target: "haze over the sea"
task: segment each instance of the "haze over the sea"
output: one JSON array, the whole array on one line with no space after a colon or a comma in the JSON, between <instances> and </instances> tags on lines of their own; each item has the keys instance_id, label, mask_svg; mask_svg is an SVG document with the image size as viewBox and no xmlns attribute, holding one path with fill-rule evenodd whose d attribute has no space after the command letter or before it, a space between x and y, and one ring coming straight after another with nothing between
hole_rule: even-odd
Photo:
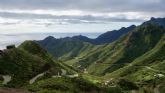
<instances>
[{"instance_id":1,"label":"haze over the sea","mask_svg":"<svg viewBox=\"0 0 165 93\"><path fill-rule=\"evenodd\" d=\"M1 37L0 42L1 42L0 45L0 49L4 49L7 45L13 45L13 44L17 46L21 43L26 40L41 40L49 36L54 36L56 38L73 37L71 36L81 35L86 36L90 38L95 38L101 34L102 33L24 33L18 34L18 33L16 34L0 34L0 39Z\"/></svg>"}]
</instances>

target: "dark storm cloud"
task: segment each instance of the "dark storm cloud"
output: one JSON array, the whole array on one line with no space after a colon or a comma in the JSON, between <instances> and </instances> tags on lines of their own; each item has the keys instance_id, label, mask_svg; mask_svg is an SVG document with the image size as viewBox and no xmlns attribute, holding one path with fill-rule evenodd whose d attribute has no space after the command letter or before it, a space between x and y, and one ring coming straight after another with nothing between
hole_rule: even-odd
<instances>
[{"instance_id":1,"label":"dark storm cloud","mask_svg":"<svg viewBox=\"0 0 165 93\"><path fill-rule=\"evenodd\" d=\"M151 11L164 12L165 8L164 4L165 2L165 0L0 0L0 8L3 9L46 9L59 10L78 9L76 10L90 11L101 12L99 11L105 12L109 12L113 11L117 12L130 11L136 11L134 12L140 11L144 11L142 12L148 11L146 12Z\"/></svg>"}]
</instances>

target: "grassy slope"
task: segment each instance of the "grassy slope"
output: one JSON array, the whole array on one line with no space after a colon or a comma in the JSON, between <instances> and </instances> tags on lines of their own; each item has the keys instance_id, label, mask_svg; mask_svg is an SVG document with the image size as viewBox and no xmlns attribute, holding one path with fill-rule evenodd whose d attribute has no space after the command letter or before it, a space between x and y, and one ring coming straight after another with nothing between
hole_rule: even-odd
<instances>
[{"instance_id":1,"label":"grassy slope","mask_svg":"<svg viewBox=\"0 0 165 93\"><path fill-rule=\"evenodd\" d=\"M82 68L87 68L89 73L96 75L102 75L109 72L112 72L132 62L133 60L142 55L146 52L152 49L157 43L160 39L164 32L163 28L159 26L157 26L153 24L146 24L136 28L135 30L128 34L122 37L118 40L114 42L111 44L97 46L89 51L84 53L83 55L81 54L74 59L70 60L69 63L71 63L76 69L80 64Z\"/></svg>"},{"instance_id":2,"label":"grassy slope","mask_svg":"<svg viewBox=\"0 0 165 93\"><path fill-rule=\"evenodd\" d=\"M48 41L50 42L46 42L47 39L43 40L44 41L39 41L39 44L45 48L45 50L46 48L48 52L59 59L64 61L69 60L75 57L81 53L88 51L93 47L93 45L89 43L80 41L81 40L76 40L69 38L58 39L52 38Z\"/></svg>"},{"instance_id":3,"label":"grassy slope","mask_svg":"<svg viewBox=\"0 0 165 93\"><path fill-rule=\"evenodd\" d=\"M161 72L161 71L164 72L164 65L160 65L163 64L164 64L165 56L164 57L165 53L165 35L164 35L157 45L151 50L147 52L141 56L137 58L130 64L110 74L113 77L121 77L134 74L138 74L134 72L140 71L139 72L142 70L148 70L146 71L144 72L148 73L147 71L155 72L157 72L146 68L148 67L152 67L152 68L157 70ZM136 79L138 79L137 76ZM141 76L143 75L138 75Z\"/></svg>"},{"instance_id":4,"label":"grassy slope","mask_svg":"<svg viewBox=\"0 0 165 93\"><path fill-rule=\"evenodd\" d=\"M102 65L104 70L105 69L109 66L109 64L114 62L116 58L120 58L122 54L121 52L123 49L123 45L125 44L121 43L118 42L122 42L122 40L118 40L120 41L115 42L112 44L98 45L90 49L85 50L87 51L81 52L80 53L77 57L76 57L70 60L65 62L65 63L69 65L73 65L73 67L77 68L80 64L82 68L85 68L89 66L90 65L94 65L94 63L97 63L99 65L98 70ZM93 70L89 70L87 71L91 71L91 74ZM110 59L111 61L111 62L109 61ZM125 38L127 37L122 37ZM95 71L98 69L94 70Z\"/></svg>"},{"instance_id":5,"label":"grassy slope","mask_svg":"<svg viewBox=\"0 0 165 93\"><path fill-rule=\"evenodd\" d=\"M165 55L165 33L164 35L156 46L151 50L147 52L141 56L135 59L131 64L132 65L128 65L122 68L117 70L112 73L107 74L103 77L102 77L103 79L116 78L123 78L128 79L133 82L137 82L135 83L140 84L143 86L140 86L143 91L145 90L148 93L153 93L154 89L156 90L156 89L160 91L160 93L165 93L162 91L165 91L164 85L165 83L165 77L159 77L154 75L162 74L165 75Z\"/></svg>"},{"instance_id":6,"label":"grassy slope","mask_svg":"<svg viewBox=\"0 0 165 93\"><path fill-rule=\"evenodd\" d=\"M54 59L42 48L39 45L32 41L26 41L23 43L17 48L10 49L4 50L4 56L3 54L0 58L0 74L5 75L9 75L12 77L12 81L10 82L9 82L8 86L15 87L19 87L28 83L30 79L38 74L42 73L46 71L50 73L48 74L54 75L55 73L55 75L59 72L61 72L61 68L62 69L66 70L68 74L70 74L77 73L71 68L67 66L62 63L59 63L56 59L54 62Z\"/></svg>"},{"instance_id":7,"label":"grassy slope","mask_svg":"<svg viewBox=\"0 0 165 93\"><path fill-rule=\"evenodd\" d=\"M121 88L119 87L110 87L102 85L99 83L94 83L86 79L85 79L81 76L73 78L64 77L58 78L52 78L41 80L31 85L26 86L27 89L33 92L42 93L123 93Z\"/></svg>"},{"instance_id":8,"label":"grassy slope","mask_svg":"<svg viewBox=\"0 0 165 93\"><path fill-rule=\"evenodd\" d=\"M131 33L130 34L128 41L126 42L126 46L123 52L124 52L124 55L120 59L115 62L117 64L129 63L131 62L138 57L142 55L153 48L159 41L161 38L163 34L164 33L165 33L164 29L162 27L154 25L155 24L148 24L140 26L137 28ZM114 66L112 66L108 69L106 70L109 71L110 71L110 72L116 69L115 66L116 68L115 64ZM123 65L119 65L119 67L123 67Z\"/></svg>"},{"instance_id":9,"label":"grassy slope","mask_svg":"<svg viewBox=\"0 0 165 93\"><path fill-rule=\"evenodd\" d=\"M76 73L73 68L69 67L71 66L64 65L66 64L58 60L47 52L47 51L40 46L40 45L33 41L26 41L20 45L19 48L23 49L34 55L40 56L41 57L51 64L52 66L57 67L60 69L62 69L66 70L68 74L72 74Z\"/></svg>"},{"instance_id":10,"label":"grassy slope","mask_svg":"<svg viewBox=\"0 0 165 93\"><path fill-rule=\"evenodd\" d=\"M17 86L21 85L34 76L43 71L42 67L44 67L44 66L47 62L41 58L40 57L29 54L28 52L20 49L11 49L9 50L5 50L5 54L0 60L0 70L1 74L7 75L11 75L12 77L12 81L10 83L15 85L12 86L19 85Z\"/></svg>"},{"instance_id":11,"label":"grassy slope","mask_svg":"<svg viewBox=\"0 0 165 93\"><path fill-rule=\"evenodd\" d=\"M153 92L157 90L161 93L164 93L165 89L164 87L165 81L165 77L158 77L154 75L162 74L165 75L165 56L165 33L160 40L153 49L152 49L141 56L137 58L132 62L124 67L117 70L111 73L106 74L106 75L101 77L93 76L86 74L82 75L85 76L83 77L90 80L94 82L102 82L111 79L113 80L110 82L117 82L115 83L116 85L119 83L117 83L120 79L129 80L129 82L133 82L140 88L136 90L133 90L137 92L138 93L155 93ZM131 87L131 85L128 86ZM120 87L122 87L121 85Z\"/></svg>"}]
</instances>

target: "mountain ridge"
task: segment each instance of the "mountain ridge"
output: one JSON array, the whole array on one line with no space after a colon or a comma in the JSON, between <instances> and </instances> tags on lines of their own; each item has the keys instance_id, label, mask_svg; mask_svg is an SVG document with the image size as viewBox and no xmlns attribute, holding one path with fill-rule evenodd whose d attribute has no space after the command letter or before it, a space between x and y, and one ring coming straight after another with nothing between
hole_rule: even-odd
<instances>
[{"instance_id":1,"label":"mountain ridge","mask_svg":"<svg viewBox=\"0 0 165 93\"><path fill-rule=\"evenodd\" d=\"M165 89L164 87L165 81L165 29L163 25L165 23L159 18L157 21L155 18L151 18L151 20L147 21L140 25L134 28L134 26L130 27L130 29L126 28L121 28L121 30L126 30L122 36L121 33L117 39L110 43L98 44L94 44L90 43L89 38L84 36L78 35L80 36L67 37L58 39L50 36L43 40L39 41L26 41L16 48L11 49L3 50L0 57L0 74L4 75L8 75L12 77L10 82L7 83L7 85L3 85L3 79L0 75L0 86L5 87L13 87L24 88L32 92L41 93L45 93L49 92L56 93L106 93L156 93L164 93ZM41 76L37 80L30 84L28 83L30 79L37 76Z\"/></svg>"}]
</instances>

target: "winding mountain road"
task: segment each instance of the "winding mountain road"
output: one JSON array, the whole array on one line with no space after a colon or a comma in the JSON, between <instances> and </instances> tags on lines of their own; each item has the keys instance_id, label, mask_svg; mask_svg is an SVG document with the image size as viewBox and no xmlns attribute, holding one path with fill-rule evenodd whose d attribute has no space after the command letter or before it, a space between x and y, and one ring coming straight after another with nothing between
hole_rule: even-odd
<instances>
[{"instance_id":1,"label":"winding mountain road","mask_svg":"<svg viewBox=\"0 0 165 93\"><path fill-rule=\"evenodd\" d=\"M2 83L2 84L6 85L7 83L11 81L11 76L7 75L2 75L3 79L4 79Z\"/></svg>"},{"instance_id":2,"label":"winding mountain road","mask_svg":"<svg viewBox=\"0 0 165 93\"><path fill-rule=\"evenodd\" d=\"M29 84L33 84L38 78L43 76L46 72L42 72L44 73L41 73L34 77L29 81Z\"/></svg>"}]
</instances>

